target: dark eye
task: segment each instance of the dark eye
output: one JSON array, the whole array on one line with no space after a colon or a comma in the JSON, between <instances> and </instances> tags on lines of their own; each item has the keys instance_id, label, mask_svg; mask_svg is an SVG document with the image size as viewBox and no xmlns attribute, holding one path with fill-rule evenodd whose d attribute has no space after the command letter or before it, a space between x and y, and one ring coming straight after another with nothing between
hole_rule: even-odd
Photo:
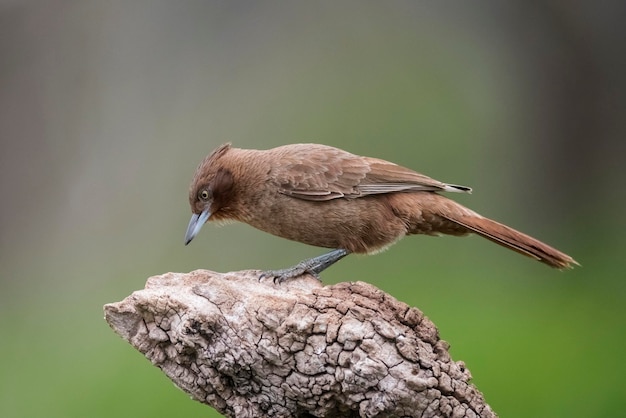
<instances>
[{"instance_id":1,"label":"dark eye","mask_svg":"<svg viewBox=\"0 0 626 418\"><path fill-rule=\"evenodd\" d=\"M202 190L198 193L198 197L202 200L205 201L209 199L210 195L209 191L207 190Z\"/></svg>"}]
</instances>

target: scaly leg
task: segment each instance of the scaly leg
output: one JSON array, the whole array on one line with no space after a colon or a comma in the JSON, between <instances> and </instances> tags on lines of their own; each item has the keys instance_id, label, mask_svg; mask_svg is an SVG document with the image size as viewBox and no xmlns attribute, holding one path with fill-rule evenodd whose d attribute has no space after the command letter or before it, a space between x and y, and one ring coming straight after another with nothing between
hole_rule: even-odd
<instances>
[{"instance_id":1,"label":"scaly leg","mask_svg":"<svg viewBox=\"0 0 626 418\"><path fill-rule=\"evenodd\" d=\"M337 249L319 256L304 260L297 264L289 268L277 270L264 271L260 277L273 277L275 282L281 283L286 280L294 278L306 273L312 274L320 280L319 275L321 272L344 257L349 254L347 250L341 249Z\"/></svg>"}]
</instances>

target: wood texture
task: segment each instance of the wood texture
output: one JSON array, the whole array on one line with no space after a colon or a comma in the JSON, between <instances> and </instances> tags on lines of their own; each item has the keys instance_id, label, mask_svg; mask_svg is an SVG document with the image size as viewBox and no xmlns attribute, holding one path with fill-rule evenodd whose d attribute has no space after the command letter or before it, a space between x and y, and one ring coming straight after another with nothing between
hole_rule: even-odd
<instances>
[{"instance_id":1,"label":"wood texture","mask_svg":"<svg viewBox=\"0 0 626 418\"><path fill-rule=\"evenodd\" d=\"M170 273L149 278L145 289L137 291L121 302L105 305L106 320L114 330L158 367L179 387L196 399L231 417L496 417L479 391L469 382L471 375L462 362L455 362L449 356L447 343L439 338L436 326L418 310L410 307L369 284L358 282L346 282L324 287L315 277L307 276L278 285L270 281L259 281L259 271L245 271L222 274L202 269L186 274Z\"/></svg>"}]
</instances>

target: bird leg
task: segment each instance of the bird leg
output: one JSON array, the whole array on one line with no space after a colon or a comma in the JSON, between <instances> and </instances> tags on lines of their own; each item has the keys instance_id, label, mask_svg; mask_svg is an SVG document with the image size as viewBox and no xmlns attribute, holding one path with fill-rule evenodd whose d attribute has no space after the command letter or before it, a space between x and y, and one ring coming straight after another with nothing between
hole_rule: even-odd
<instances>
[{"instance_id":1,"label":"bird leg","mask_svg":"<svg viewBox=\"0 0 626 418\"><path fill-rule=\"evenodd\" d=\"M349 254L347 250L343 249L337 249L321 255L304 260L297 264L291 267L283 269L266 271L261 274L261 278L268 277L273 277L274 283L281 283L286 280L298 277L307 272L320 280L319 275L321 272L344 257Z\"/></svg>"}]
</instances>

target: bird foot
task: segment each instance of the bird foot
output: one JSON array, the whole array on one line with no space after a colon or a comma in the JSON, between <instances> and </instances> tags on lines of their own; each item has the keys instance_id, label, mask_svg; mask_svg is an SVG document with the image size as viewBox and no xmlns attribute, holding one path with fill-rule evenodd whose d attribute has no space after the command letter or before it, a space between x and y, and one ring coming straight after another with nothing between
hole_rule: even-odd
<instances>
[{"instance_id":1,"label":"bird foot","mask_svg":"<svg viewBox=\"0 0 626 418\"><path fill-rule=\"evenodd\" d=\"M289 268L282 269L276 270L271 270L265 271L260 275L260 279L268 278L272 278L273 282L279 284L284 282L301 276L307 273L313 276L321 281L320 277L314 272L309 270L304 266L300 263Z\"/></svg>"},{"instance_id":2,"label":"bird foot","mask_svg":"<svg viewBox=\"0 0 626 418\"><path fill-rule=\"evenodd\" d=\"M289 268L277 270L272 270L266 271L261 274L260 279L267 278L272 278L274 282L279 284L287 280L299 277L306 273L311 275L321 281L319 274L324 270L348 254L347 250L338 249L314 258L307 259Z\"/></svg>"}]
</instances>

